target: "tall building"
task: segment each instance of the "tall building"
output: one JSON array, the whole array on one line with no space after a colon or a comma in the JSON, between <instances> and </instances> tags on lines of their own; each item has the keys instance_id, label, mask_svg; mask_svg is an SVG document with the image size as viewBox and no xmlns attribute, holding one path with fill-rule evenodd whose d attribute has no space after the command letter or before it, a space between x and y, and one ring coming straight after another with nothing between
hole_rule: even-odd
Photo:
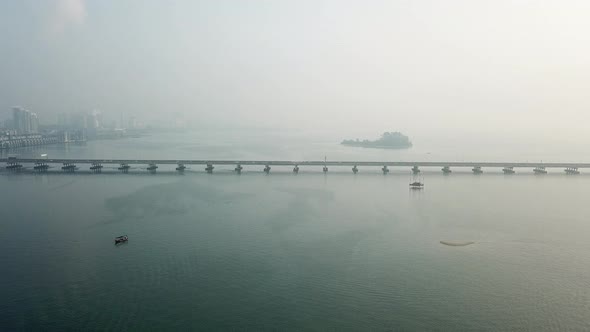
<instances>
[{"instance_id":1,"label":"tall building","mask_svg":"<svg viewBox=\"0 0 590 332\"><path fill-rule=\"evenodd\" d=\"M36 113L30 113L31 117L30 124L30 132L33 133L38 133L39 131L39 121L38 117Z\"/></svg>"},{"instance_id":2,"label":"tall building","mask_svg":"<svg viewBox=\"0 0 590 332\"><path fill-rule=\"evenodd\" d=\"M13 107L13 127L19 135L23 134L27 134L38 133L39 122L37 114L29 111L21 107Z\"/></svg>"},{"instance_id":3,"label":"tall building","mask_svg":"<svg viewBox=\"0 0 590 332\"><path fill-rule=\"evenodd\" d=\"M129 118L128 128L131 129L136 129L138 127L137 120L135 116L133 116Z\"/></svg>"},{"instance_id":4,"label":"tall building","mask_svg":"<svg viewBox=\"0 0 590 332\"><path fill-rule=\"evenodd\" d=\"M89 115L90 119L89 127L91 128L95 128L95 129L103 127L103 121L102 112L99 110L94 109Z\"/></svg>"}]
</instances>

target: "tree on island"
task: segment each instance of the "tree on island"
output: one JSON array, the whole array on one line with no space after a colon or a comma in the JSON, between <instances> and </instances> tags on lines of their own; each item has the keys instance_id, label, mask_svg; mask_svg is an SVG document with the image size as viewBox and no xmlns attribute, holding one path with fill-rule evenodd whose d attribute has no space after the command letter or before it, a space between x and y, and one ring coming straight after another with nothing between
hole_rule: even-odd
<instances>
[{"instance_id":1,"label":"tree on island","mask_svg":"<svg viewBox=\"0 0 590 332\"><path fill-rule=\"evenodd\" d=\"M340 143L344 145L376 148L393 148L397 149L408 148L412 147L412 144L408 137L404 135L400 132L384 132L380 138L374 141L370 141L366 139L362 140L362 141L357 138L356 140L345 140Z\"/></svg>"}]
</instances>

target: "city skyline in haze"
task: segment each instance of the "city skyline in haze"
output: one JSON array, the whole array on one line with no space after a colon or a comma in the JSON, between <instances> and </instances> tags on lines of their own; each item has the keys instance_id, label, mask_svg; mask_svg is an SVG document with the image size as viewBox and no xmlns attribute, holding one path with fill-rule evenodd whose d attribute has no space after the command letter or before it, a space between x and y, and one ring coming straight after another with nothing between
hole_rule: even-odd
<instances>
[{"instance_id":1,"label":"city skyline in haze","mask_svg":"<svg viewBox=\"0 0 590 332\"><path fill-rule=\"evenodd\" d=\"M110 118L117 119L121 113L156 121L170 117L179 117L198 126L225 127L269 127L338 130L352 133L360 127L376 136L384 131L398 130L412 134L424 131L454 131L574 135L585 139L585 122L590 119L590 103L584 91L590 72L589 20L590 4L584 1L363 1L114 1L54 0L44 2L25 0L0 3L0 37L5 51L0 57L0 107L7 113L17 104L37 113L42 120L57 119L58 113L100 109Z\"/></svg>"}]
</instances>

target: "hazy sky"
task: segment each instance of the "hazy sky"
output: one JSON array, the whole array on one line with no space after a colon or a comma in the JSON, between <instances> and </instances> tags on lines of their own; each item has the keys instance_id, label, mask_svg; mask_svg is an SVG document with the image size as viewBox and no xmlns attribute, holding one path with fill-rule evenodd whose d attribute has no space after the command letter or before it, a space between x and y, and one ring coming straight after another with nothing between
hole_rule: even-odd
<instances>
[{"instance_id":1,"label":"hazy sky","mask_svg":"<svg viewBox=\"0 0 590 332\"><path fill-rule=\"evenodd\" d=\"M457 128L473 131L526 132L549 135L583 133L590 119L590 1L448 0L419 1L269 0L154 1L138 0L0 0L0 104L5 111L14 105L21 105L37 112L44 122L54 122L58 112L99 109L116 119L121 112L151 119L179 115L199 125L232 126L274 126L294 128L325 128L333 130L361 127L365 131L401 130L410 133L428 129L443 131Z\"/></svg>"}]
</instances>

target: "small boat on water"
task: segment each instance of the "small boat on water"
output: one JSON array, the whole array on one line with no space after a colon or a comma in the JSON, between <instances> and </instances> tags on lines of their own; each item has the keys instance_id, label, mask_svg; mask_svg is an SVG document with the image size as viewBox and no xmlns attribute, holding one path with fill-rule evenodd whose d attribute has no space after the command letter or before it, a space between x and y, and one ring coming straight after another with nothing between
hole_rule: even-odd
<instances>
[{"instance_id":1,"label":"small boat on water","mask_svg":"<svg viewBox=\"0 0 590 332\"><path fill-rule=\"evenodd\" d=\"M117 244L124 243L128 241L128 236L126 235L122 235L124 236L119 236L115 238L115 244Z\"/></svg>"},{"instance_id":2,"label":"small boat on water","mask_svg":"<svg viewBox=\"0 0 590 332\"><path fill-rule=\"evenodd\" d=\"M424 187L424 181L418 176L414 175L410 180L410 181L409 185L410 189L423 189Z\"/></svg>"},{"instance_id":3,"label":"small boat on water","mask_svg":"<svg viewBox=\"0 0 590 332\"><path fill-rule=\"evenodd\" d=\"M418 181L415 181L409 184L409 185L411 189L420 189L424 188L424 184L423 183Z\"/></svg>"}]
</instances>

